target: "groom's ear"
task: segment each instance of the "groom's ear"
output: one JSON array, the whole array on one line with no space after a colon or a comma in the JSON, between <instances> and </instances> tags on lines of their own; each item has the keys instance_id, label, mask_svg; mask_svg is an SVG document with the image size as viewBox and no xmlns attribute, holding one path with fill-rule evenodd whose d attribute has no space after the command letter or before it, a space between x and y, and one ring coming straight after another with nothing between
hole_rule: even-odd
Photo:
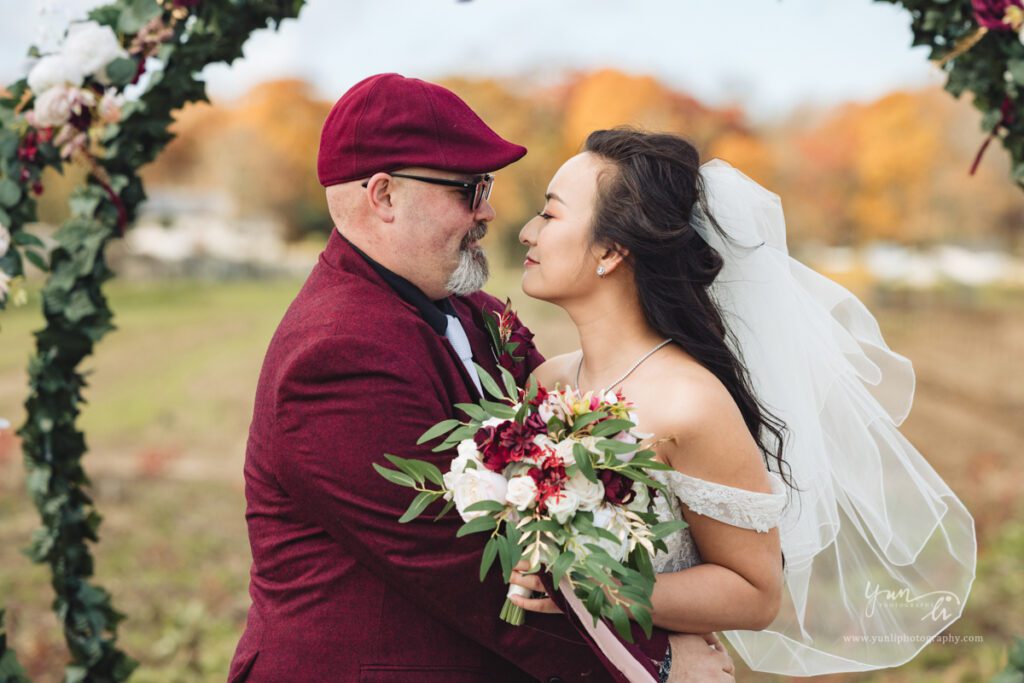
<instances>
[{"instance_id":1,"label":"groom's ear","mask_svg":"<svg viewBox=\"0 0 1024 683\"><path fill-rule=\"evenodd\" d=\"M395 215L391 194L393 187L391 176L385 173L376 173L366 183L366 200L372 212L383 222L390 223L394 221Z\"/></svg>"}]
</instances>

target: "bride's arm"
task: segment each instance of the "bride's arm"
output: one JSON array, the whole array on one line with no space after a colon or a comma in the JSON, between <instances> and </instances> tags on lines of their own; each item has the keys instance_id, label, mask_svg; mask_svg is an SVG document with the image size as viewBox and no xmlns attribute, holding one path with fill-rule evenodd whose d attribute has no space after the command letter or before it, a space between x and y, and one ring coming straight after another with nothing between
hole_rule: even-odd
<instances>
[{"instance_id":1,"label":"bride's arm","mask_svg":"<svg viewBox=\"0 0 1024 683\"><path fill-rule=\"evenodd\" d=\"M652 599L654 624L676 632L703 633L720 630L759 630L770 624L779 610L783 581L780 544L777 528L764 533L727 524L684 508L684 517L704 563L684 570L657 575ZM679 398L683 405L675 401L652 406L652 431L662 434L674 434L674 438L658 446L658 454L677 470L692 477L751 491L767 493L771 488L760 450L747 428L738 407L723 388L724 396L718 392Z\"/></svg>"},{"instance_id":2,"label":"bride's arm","mask_svg":"<svg viewBox=\"0 0 1024 683\"><path fill-rule=\"evenodd\" d=\"M765 628L778 614L782 591L782 558L777 528L764 533L727 524L684 508L683 514L704 563L681 571L658 574L652 596L652 617L655 625L670 631L686 633L706 633L722 630L759 630ZM655 447L660 456L680 472L710 482L761 493L772 492L760 452L729 393L721 386L721 392L675 393L676 398L646 405L641 419L646 431L675 436ZM528 611L555 613L561 611L550 598L524 598L516 596L511 600ZM511 582L540 592L544 590L537 576L519 573L529 568L524 561L513 572Z\"/></svg>"}]
</instances>

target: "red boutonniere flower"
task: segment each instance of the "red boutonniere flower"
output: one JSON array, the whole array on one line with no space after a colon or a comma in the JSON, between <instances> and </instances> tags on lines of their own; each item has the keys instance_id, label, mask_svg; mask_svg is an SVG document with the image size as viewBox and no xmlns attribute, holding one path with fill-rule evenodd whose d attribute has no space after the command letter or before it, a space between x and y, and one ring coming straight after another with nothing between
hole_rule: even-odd
<instances>
[{"instance_id":1,"label":"red boutonniere flower","mask_svg":"<svg viewBox=\"0 0 1024 683\"><path fill-rule=\"evenodd\" d=\"M533 334L521 322L512 309L511 301L507 298L505 309L500 313L484 313L485 325L489 335L496 359L500 366L511 372L518 377L517 370L526 358L526 348L533 338Z\"/></svg>"}]
</instances>

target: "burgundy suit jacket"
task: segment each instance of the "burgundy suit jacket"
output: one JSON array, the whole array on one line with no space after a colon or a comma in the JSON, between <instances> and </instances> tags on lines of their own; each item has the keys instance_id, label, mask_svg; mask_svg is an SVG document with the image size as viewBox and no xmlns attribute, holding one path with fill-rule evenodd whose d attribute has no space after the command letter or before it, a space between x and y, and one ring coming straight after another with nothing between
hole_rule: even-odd
<instances>
[{"instance_id":1,"label":"burgundy suit jacket","mask_svg":"<svg viewBox=\"0 0 1024 683\"><path fill-rule=\"evenodd\" d=\"M475 387L447 339L434 331L335 230L308 279L283 318L269 346L259 380L244 467L248 530L253 559L250 575L251 608L229 672L229 682L338 681L444 683L619 680L607 671L591 643L563 615L528 614L524 626L513 627L497 618L507 590L496 568L479 582L483 535L454 536L462 522L454 512L434 523L439 503L407 525L396 522L416 493L380 478L370 464L388 465L383 453L430 460L445 472L453 455L414 445L421 434L438 421L456 416L453 404L478 400ZM495 298L482 293L452 299L472 347L476 362L498 374L480 313L503 308ZM654 657L664 653L668 638L660 631L646 647ZM531 347L525 371L543 361Z\"/></svg>"}]
</instances>

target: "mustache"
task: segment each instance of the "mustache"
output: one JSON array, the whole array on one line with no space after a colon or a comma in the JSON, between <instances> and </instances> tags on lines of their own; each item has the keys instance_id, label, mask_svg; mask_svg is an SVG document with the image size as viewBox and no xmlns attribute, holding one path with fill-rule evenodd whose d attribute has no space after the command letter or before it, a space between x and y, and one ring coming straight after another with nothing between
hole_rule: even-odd
<instances>
[{"instance_id":1,"label":"mustache","mask_svg":"<svg viewBox=\"0 0 1024 683\"><path fill-rule=\"evenodd\" d=\"M471 242L477 242L483 239L489 230L486 224L481 222L476 225L463 239L460 246L464 250L468 248Z\"/></svg>"}]
</instances>

